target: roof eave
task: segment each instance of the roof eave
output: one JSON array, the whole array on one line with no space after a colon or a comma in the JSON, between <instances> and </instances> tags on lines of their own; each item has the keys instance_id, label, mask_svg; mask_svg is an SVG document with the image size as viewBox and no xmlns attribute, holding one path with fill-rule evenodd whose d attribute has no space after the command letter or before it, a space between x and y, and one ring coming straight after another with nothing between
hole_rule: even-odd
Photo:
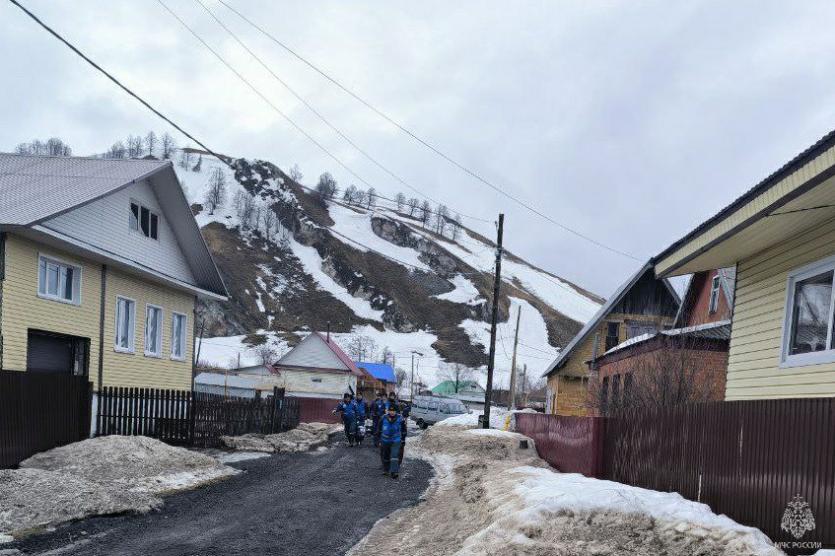
<instances>
[{"instance_id":1,"label":"roof eave","mask_svg":"<svg viewBox=\"0 0 835 556\"><path fill-rule=\"evenodd\" d=\"M828 134L735 200L716 214L706 220L690 232L669 246L656 257L656 271L658 278L687 273L681 271L683 266L725 240L817 186L835 175L835 166L828 161L818 164L817 160L835 152L835 131ZM730 260L724 262L722 266L730 266L738 261ZM780 188L778 195L770 195L776 188ZM761 202L762 208L754 207L757 201ZM710 234L716 237L705 240Z\"/></svg>"}]
</instances>

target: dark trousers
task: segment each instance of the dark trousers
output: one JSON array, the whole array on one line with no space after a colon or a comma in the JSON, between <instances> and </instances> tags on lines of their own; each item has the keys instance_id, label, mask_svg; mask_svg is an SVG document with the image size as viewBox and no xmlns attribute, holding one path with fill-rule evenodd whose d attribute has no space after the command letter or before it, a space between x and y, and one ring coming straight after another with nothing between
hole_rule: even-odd
<instances>
[{"instance_id":1,"label":"dark trousers","mask_svg":"<svg viewBox=\"0 0 835 556\"><path fill-rule=\"evenodd\" d=\"M395 474L399 472L400 462L401 461L399 455L401 446L401 442L382 442L381 447L381 458L384 470L390 473Z\"/></svg>"},{"instance_id":2,"label":"dark trousers","mask_svg":"<svg viewBox=\"0 0 835 556\"><path fill-rule=\"evenodd\" d=\"M372 416L373 426L372 432L374 439L374 445L378 447L380 443L381 421L381 416L374 415Z\"/></svg>"},{"instance_id":3,"label":"dark trousers","mask_svg":"<svg viewBox=\"0 0 835 556\"><path fill-rule=\"evenodd\" d=\"M347 438L350 444L353 444L355 439L356 433L356 423L355 419L349 418L343 418L344 431Z\"/></svg>"}]
</instances>

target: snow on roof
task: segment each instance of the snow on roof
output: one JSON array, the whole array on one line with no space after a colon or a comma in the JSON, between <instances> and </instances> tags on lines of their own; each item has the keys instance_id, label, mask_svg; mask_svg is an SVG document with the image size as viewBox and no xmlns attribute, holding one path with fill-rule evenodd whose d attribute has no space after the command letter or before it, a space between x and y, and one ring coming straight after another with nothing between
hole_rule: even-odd
<instances>
[{"instance_id":1,"label":"snow on roof","mask_svg":"<svg viewBox=\"0 0 835 556\"><path fill-rule=\"evenodd\" d=\"M679 328L662 331L662 333L668 336L687 335L692 335L698 337L703 337L719 339L730 339L730 330L731 320L722 320L714 322L705 323L688 327Z\"/></svg>"},{"instance_id":2,"label":"snow on roof","mask_svg":"<svg viewBox=\"0 0 835 556\"><path fill-rule=\"evenodd\" d=\"M659 335L674 336L692 336L701 338L720 339L730 339L730 320L723 320L693 326L673 329L652 333L647 333L628 339L605 352L604 356L639 343L647 341Z\"/></svg>"},{"instance_id":3,"label":"snow on roof","mask_svg":"<svg viewBox=\"0 0 835 556\"><path fill-rule=\"evenodd\" d=\"M356 362L356 365L369 373L376 379L395 384L396 380L394 369L388 364L363 362Z\"/></svg>"},{"instance_id":4,"label":"snow on roof","mask_svg":"<svg viewBox=\"0 0 835 556\"><path fill-rule=\"evenodd\" d=\"M615 346L604 353L606 355L625 348L635 344L643 342L655 337L659 333L655 332L650 333L646 333L630 338L623 342Z\"/></svg>"},{"instance_id":5,"label":"snow on roof","mask_svg":"<svg viewBox=\"0 0 835 556\"><path fill-rule=\"evenodd\" d=\"M653 272L653 261L649 260L642 267L617 289L615 293L603 304L597 312L572 339L549 366L543 376L547 376L558 369L567 359L576 347L596 328L598 324L628 293L637 282L648 272ZM662 282L675 300L681 302L678 294L666 278Z\"/></svg>"}]
</instances>

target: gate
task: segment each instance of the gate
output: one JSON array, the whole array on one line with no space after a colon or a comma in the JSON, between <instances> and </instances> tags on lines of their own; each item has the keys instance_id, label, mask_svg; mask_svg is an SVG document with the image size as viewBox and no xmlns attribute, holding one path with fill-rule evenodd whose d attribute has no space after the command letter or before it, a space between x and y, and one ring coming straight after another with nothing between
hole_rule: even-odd
<instances>
[{"instance_id":1,"label":"gate","mask_svg":"<svg viewBox=\"0 0 835 556\"><path fill-rule=\"evenodd\" d=\"M39 452L85 439L89 436L91 413L92 385L86 376L62 375L0 370L0 468L16 467L23 460Z\"/></svg>"}]
</instances>

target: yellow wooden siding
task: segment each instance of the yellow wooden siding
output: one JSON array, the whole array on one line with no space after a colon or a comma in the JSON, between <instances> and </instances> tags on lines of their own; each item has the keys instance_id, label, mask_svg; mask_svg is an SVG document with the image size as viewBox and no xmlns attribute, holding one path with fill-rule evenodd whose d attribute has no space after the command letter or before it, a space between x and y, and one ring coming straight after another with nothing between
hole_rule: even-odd
<instances>
[{"instance_id":1,"label":"yellow wooden siding","mask_svg":"<svg viewBox=\"0 0 835 556\"><path fill-rule=\"evenodd\" d=\"M104 352L104 386L149 387L175 389L191 389L191 372L194 298L190 294L158 285L119 271L109 270L106 287L105 333ZM119 295L136 301L135 344L135 353L124 353L115 351L115 323L116 303ZM162 349L160 358L145 356L145 316L148 303L163 308ZM187 317L185 360L171 360L172 312L184 313Z\"/></svg>"},{"instance_id":2,"label":"yellow wooden siding","mask_svg":"<svg viewBox=\"0 0 835 556\"><path fill-rule=\"evenodd\" d=\"M101 266L10 234L6 242L6 272L4 281L2 321L0 328L3 338L3 367L10 370L25 370L27 365L28 329L34 329L90 338L90 365L91 373L98 367ZM70 304L38 297L38 275L39 253L82 268L80 305Z\"/></svg>"},{"instance_id":3,"label":"yellow wooden siding","mask_svg":"<svg viewBox=\"0 0 835 556\"><path fill-rule=\"evenodd\" d=\"M554 413L558 415L571 416L586 416L593 413L593 408L589 408L588 397L588 379L575 377L559 376L555 383L557 388L556 393Z\"/></svg>"},{"instance_id":4,"label":"yellow wooden siding","mask_svg":"<svg viewBox=\"0 0 835 556\"><path fill-rule=\"evenodd\" d=\"M550 377L548 383L552 391L556 393L556 401L552 406L552 412L557 414L570 415L580 414L574 407L576 399L562 401L561 396L566 395L576 398L576 388L572 386L567 387L557 378L562 376L586 377L590 371L587 362L591 360L595 353L595 339L597 339L597 357L602 356L605 351L605 342L608 322L619 322L619 343L627 340L627 322L639 321L648 323L653 322L660 328L671 325L675 318L650 315L627 314L613 313L602 319L597 328L588 335L584 341L574 349L568 359L558 372ZM563 394L559 394L561 386ZM573 409L559 409L570 407Z\"/></svg>"},{"instance_id":5,"label":"yellow wooden siding","mask_svg":"<svg viewBox=\"0 0 835 556\"><path fill-rule=\"evenodd\" d=\"M822 225L774 246L748 259L740 261L738 266L736 302L729 357L726 396L727 400L797 397L819 397L835 395L835 363L794 367L780 367L788 274L795 269L833 255L835 250L835 221L831 220Z\"/></svg>"},{"instance_id":6,"label":"yellow wooden siding","mask_svg":"<svg viewBox=\"0 0 835 556\"><path fill-rule=\"evenodd\" d=\"M757 196L731 214L689 241L657 263L656 268L659 275L664 275L674 265L691 254L696 252L713 241L799 187L835 164L835 147L828 149L787 176L766 191Z\"/></svg>"},{"instance_id":7,"label":"yellow wooden siding","mask_svg":"<svg viewBox=\"0 0 835 556\"><path fill-rule=\"evenodd\" d=\"M2 335L3 368L14 370L26 370L28 329L34 329L90 338L89 376L92 382L98 379L101 288L101 265L30 241L10 233L6 243L6 277L3 283L3 306L0 315L0 331ZM191 294L179 291L109 267L107 273L104 340L104 384L110 386L125 386L190 389L194 298ZM82 268L80 305L69 304L38 297L38 259L40 253ZM115 353L115 307L117 294L136 300L135 354ZM162 358L144 357L145 308L148 302L163 307ZM185 360L171 360L170 355L172 315L173 310L187 315Z\"/></svg>"}]
</instances>

